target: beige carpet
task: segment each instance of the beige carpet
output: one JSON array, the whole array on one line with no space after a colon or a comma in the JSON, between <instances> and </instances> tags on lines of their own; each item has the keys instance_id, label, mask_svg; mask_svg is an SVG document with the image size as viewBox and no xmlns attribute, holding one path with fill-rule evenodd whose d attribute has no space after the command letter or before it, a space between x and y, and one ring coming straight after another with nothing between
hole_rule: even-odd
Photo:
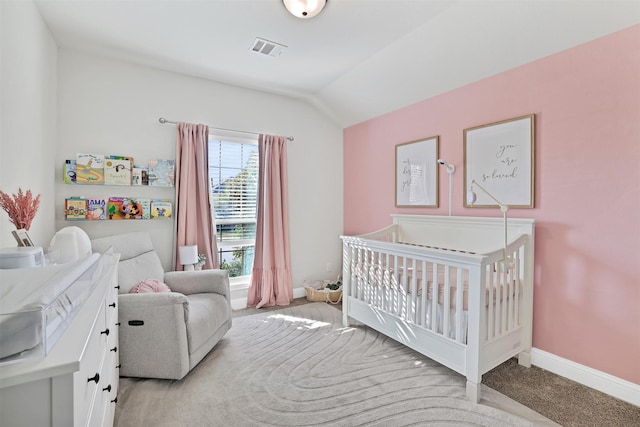
<instances>
[{"instance_id":1,"label":"beige carpet","mask_svg":"<svg viewBox=\"0 0 640 427\"><path fill-rule=\"evenodd\" d=\"M236 318L230 332L196 368L181 381L120 378L115 426L394 426L427 425L528 426L548 422L534 413L524 413L525 418L499 409L489 400L474 405L465 398L465 378L394 341L366 327L342 329L340 311L323 303L313 303Z\"/></svg>"}]
</instances>

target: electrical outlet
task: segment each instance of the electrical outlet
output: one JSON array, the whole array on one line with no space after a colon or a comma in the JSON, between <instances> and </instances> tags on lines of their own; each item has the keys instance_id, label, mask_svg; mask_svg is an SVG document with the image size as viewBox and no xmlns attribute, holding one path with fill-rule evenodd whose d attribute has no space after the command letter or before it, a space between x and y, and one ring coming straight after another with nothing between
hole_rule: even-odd
<instances>
[{"instance_id":1,"label":"electrical outlet","mask_svg":"<svg viewBox=\"0 0 640 427\"><path fill-rule=\"evenodd\" d=\"M329 261L326 265L326 271L328 272L332 272L333 270L333 264L330 262Z\"/></svg>"}]
</instances>

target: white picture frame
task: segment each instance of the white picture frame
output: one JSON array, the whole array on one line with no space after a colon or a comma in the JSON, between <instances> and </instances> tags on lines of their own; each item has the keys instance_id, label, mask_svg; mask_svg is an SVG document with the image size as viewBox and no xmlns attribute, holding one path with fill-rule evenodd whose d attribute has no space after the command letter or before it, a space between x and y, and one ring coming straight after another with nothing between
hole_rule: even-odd
<instances>
[{"instance_id":1,"label":"white picture frame","mask_svg":"<svg viewBox=\"0 0 640 427\"><path fill-rule=\"evenodd\" d=\"M471 190L471 184L475 181L488 191L502 204L514 208L534 208L534 201L535 115L531 114L480 126L464 129L464 184L463 199L464 207L482 208L499 206L496 202L483 192L476 192L477 200L471 204L465 195Z\"/></svg>"},{"instance_id":2,"label":"white picture frame","mask_svg":"<svg viewBox=\"0 0 640 427\"><path fill-rule=\"evenodd\" d=\"M427 138L396 145L395 150L395 207L412 207L435 208L439 207L438 181L439 177L437 164L438 154L439 136L434 136Z\"/></svg>"},{"instance_id":3,"label":"white picture frame","mask_svg":"<svg viewBox=\"0 0 640 427\"><path fill-rule=\"evenodd\" d=\"M11 232L17 242L19 247L33 247L34 245L26 229L18 229Z\"/></svg>"}]
</instances>

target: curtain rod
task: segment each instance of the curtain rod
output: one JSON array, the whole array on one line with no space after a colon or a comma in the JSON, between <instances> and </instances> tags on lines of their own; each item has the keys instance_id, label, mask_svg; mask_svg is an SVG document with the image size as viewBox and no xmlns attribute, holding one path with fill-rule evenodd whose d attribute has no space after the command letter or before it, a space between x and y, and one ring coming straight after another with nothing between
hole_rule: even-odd
<instances>
[{"instance_id":1,"label":"curtain rod","mask_svg":"<svg viewBox=\"0 0 640 427\"><path fill-rule=\"evenodd\" d=\"M207 125L210 129L226 131L238 133L241 133L255 135L259 135L259 133L246 131L236 130L231 129L219 128L208 125ZM168 124L176 124L178 123L174 121L170 121L160 116L159 121L162 124L170 123ZM292 141L294 140L294 137L288 135L287 140Z\"/></svg>"}]
</instances>

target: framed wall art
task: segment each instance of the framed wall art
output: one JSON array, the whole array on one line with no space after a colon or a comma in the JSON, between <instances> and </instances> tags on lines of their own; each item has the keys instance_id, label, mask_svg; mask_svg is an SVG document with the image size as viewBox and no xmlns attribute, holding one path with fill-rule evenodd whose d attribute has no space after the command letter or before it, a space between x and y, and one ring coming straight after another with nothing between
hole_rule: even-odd
<instances>
[{"instance_id":1,"label":"framed wall art","mask_svg":"<svg viewBox=\"0 0 640 427\"><path fill-rule=\"evenodd\" d=\"M33 247L34 245L26 229L17 229L19 230L14 230L13 229L12 234L17 242L19 247Z\"/></svg>"},{"instance_id":2,"label":"framed wall art","mask_svg":"<svg viewBox=\"0 0 640 427\"><path fill-rule=\"evenodd\" d=\"M464 207L495 207L499 205L483 192L478 192L476 202L470 204L465 195L471 190L471 184L475 181L495 197L501 204L516 208L534 208L534 155L535 151L534 136L534 114L533 114L466 129L464 131Z\"/></svg>"},{"instance_id":3,"label":"framed wall art","mask_svg":"<svg viewBox=\"0 0 640 427\"><path fill-rule=\"evenodd\" d=\"M432 207L437 208L439 204L438 189L438 169L437 164L439 136L429 138L396 145L395 150L395 207Z\"/></svg>"}]
</instances>

